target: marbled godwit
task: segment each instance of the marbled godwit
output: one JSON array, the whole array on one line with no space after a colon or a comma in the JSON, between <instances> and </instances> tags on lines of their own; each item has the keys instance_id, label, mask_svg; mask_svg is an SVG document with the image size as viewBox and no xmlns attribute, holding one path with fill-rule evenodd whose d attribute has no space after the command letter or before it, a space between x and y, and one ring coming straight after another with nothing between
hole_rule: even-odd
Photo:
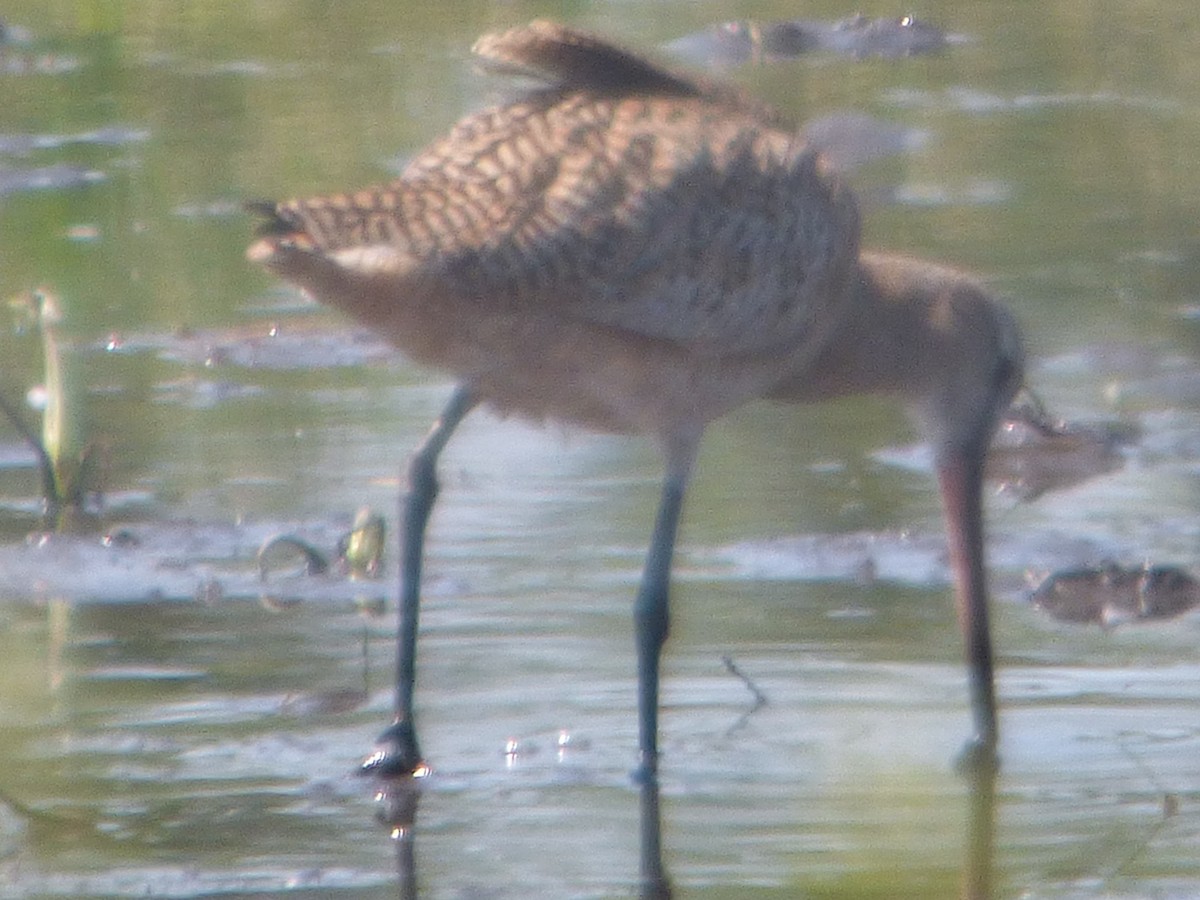
<instances>
[{"instance_id":1,"label":"marbled godwit","mask_svg":"<svg viewBox=\"0 0 1200 900\"><path fill-rule=\"evenodd\" d=\"M1007 314L954 273L880 256L858 260L859 223L854 197L778 115L733 91L677 76L593 37L547 22L481 38L474 50L485 59L540 76L544 86L515 101L468 117L413 160L399 180L358 193L259 205L267 220L248 257L386 335L411 359L451 372L460 386L410 465L404 527L396 720L363 770L404 775L422 764L413 721L416 632L424 530L437 490L435 461L457 424L480 401L506 413L658 438L667 473L634 614L638 653L640 773L656 776L659 657L668 631L668 586L677 525L698 442L707 423L750 399L770 395L800 403L855 391L892 390L915 402L935 433L972 679L978 744L992 757L996 739L982 561L979 471L993 424L1021 378L1020 338Z\"/></svg>"}]
</instances>

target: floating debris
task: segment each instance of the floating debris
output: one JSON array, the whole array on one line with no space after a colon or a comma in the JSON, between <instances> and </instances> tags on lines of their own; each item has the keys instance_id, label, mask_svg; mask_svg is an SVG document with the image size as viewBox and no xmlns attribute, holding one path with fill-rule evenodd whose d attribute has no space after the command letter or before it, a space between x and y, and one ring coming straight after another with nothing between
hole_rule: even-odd
<instances>
[{"instance_id":1,"label":"floating debris","mask_svg":"<svg viewBox=\"0 0 1200 900\"><path fill-rule=\"evenodd\" d=\"M989 455L988 477L1001 485L1001 490L1023 500L1032 500L1050 491L1066 488L1098 476L1118 471L1125 466L1124 449L1140 438L1139 429L1127 423L1074 424L1051 418L1038 400L1026 391L1027 400L1012 406L1003 419Z\"/></svg>"},{"instance_id":2,"label":"floating debris","mask_svg":"<svg viewBox=\"0 0 1200 900\"><path fill-rule=\"evenodd\" d=\"M298 556L302 564L302 570L304 575L317 575L325 573L329 567L328 561L323 554L310 543L297 536L290 534L278 534L265 540L256 554L260 580L265 583L269 580L274 562L280 555L280 549Z\"/></svg>"},{"instance_id":3,"label":"floating debris","mask_svg":"<svg viewBox=\"0 0 1200 900\"><path fill-rule=\"evenodd\" d=\"M948 44L948 38L944 31L933 24L908 16L893 18L870 18L860 14L830 23L806 20L789 20L770 22L743 20L725 22L675 40L666 45L667 50L697 65L733 66L793 59L807 54L825 52L860 58L871 57L898 58L939 52Z\"/></svg>"},{"instance_id":4,"label":"floating debris","mask_svg":"<svg viewBox=\"0 0 1200 900\"><path fill-rule=\"evenodd\" d=\"M742 682L750 692L754 699L753 710L757 710L769 703L767 696L748 675L743 672L730 655L724 655L720 658L726 670L733 676Z\"/></svg>"},{"instance_id":5,"label":"floating debris","mask_svg":"<svg viewBox=\"0 0 1200 900\"><path fill-rule=\"evenodd\" d=\"M1033 591L1029 600L1056 620L1077 624L1097 624L1107 629L1133 621L1145 621L1175 618L1200 604L1200 583L1182 568L1174 566L1146 566L1126 568L1110 562L1096 567L1069 570L1048 575Z\"/></svg>"},{"instance_id":6,"label":"floating debris","mask_svg":"<svg viewBox=\"0 0 1200 900\"><path fill-rule=\"evenodd\" d=\"M344 569L351 578L376 578L381 568L385 544L386 525L383 516L375 513L369 507L363 506L357 511L351 531L339 541L339 556Z\"/></svg>"}]
</instances>

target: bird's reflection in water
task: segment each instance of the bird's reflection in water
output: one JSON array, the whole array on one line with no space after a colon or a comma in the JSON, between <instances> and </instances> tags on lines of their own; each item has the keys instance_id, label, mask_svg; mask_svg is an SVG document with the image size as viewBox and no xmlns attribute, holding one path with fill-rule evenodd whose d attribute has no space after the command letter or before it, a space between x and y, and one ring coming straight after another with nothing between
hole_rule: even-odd
<instances>
[{"instance_id":1,"label":"bird's reflection in water","mask_svg":"<svg viewBox=\"0 0 1200 900\"><path fill-rule=\"evenodd\" d=\"M644 779L640 789L640 833L639 837L640 855L639 867L641 900L668 900L672 895L671 885L663 861L661 838L661 819L659 799L659 789L657 779Z\"/></svg>"},{"instance_id":2,"label":"bird's reflection in water","mask_svg":"<svg viewBox=\"0 0 1200 900\"><path fill-rule=\"evenodd\" d=\"M417 811L421 795L421 779L410 777L380 782L375 797L377 804L377 818L387 829L389 838L394 842L396 856L398 896L402 900L417 900L419 895L415 859L415 835Z\"/></svg>"},{"instance_id":3,"label":"bird's reflection in water","mask_svg":"<svg viewBox=\"0 0 1200 900\"><path fill-rule=\"evenodd\" d=\"M993 893L992 879L995 838L995 804L996 770L992 767L968 773L968 826L964 851L960 897L964 900L991 900Z\"/></svg>"},{"instance_id":4,"label":"bird's reflection in water","mask_svg":"<svg viewBox=\"0 0 1200 900\"><path fill-rule=\"evenodd\" d=\"M968 826L964 837L963 860L959 893L961 900L990 900L993 896L993 865L995 838L995 810L996 770L989 766L966 772ZM408 778L381 782L377 790L378 817L395 846L398 895L402 900L416 900L419 896L415 847L417 811L422 791L421 779ZM674 894L664 860L659 786L656 779L644 779L639 788L640 822L638 875L638 897L642 900L669 900Z\"/></svg>"}]
</instances>

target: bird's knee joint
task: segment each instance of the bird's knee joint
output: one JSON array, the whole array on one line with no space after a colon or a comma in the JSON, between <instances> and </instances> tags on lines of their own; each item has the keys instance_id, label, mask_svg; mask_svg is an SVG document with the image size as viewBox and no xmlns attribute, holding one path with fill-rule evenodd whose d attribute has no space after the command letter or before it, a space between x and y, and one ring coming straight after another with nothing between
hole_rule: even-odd
<instances>
[{"instance_id":1,"label":"bird's knee joint","mask_svg":"<svg viewBox=\"0 0 1200 900\"><path fill-rule=\"evenodd\" d=\"M655 604L648 607L640 603L634 609L634 621L639 640L646 640L659 647L666 642L669 632L669 616L665 606Z\"/></svg>"}]
</instances>

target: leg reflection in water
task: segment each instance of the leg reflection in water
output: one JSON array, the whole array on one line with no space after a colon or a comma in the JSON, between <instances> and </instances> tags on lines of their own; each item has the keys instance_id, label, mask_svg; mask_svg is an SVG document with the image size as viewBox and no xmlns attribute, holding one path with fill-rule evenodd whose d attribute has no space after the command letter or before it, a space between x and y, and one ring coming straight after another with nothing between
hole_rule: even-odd
<instances>
[{"instance_id":1,"label":"leg reflection in water","mask_svg":"<svg viewBox=\"0 0 1200 900\"><path fill-rule=\"evenodd\" d=\"M417 900L419 894L416 871L415 852L415 833L417 809L421 794L421 789L416 779L390 782L381 787L375 796L379 804L377 814L380 823L387 827L390 839L395 843L398 895L401 900Z\"/></svg>"},{"instance_id":2,"label":"leg reflection in water","mask_svg":"<svg viewBox=\"0 0 1200 900\"><path fill-rule=\"evenodd\" d=\"M995 800L996 776L995 771L972 769L967 776L967 827L965 831L959 893L960 900L990 900L993 896L993 863L995 839ZM375 797L379 803L378 816L395 845L398 897L402 900L416 900L420 896L416 868L415 839L417 810L422 788L417 779L405 781L393 780L383 784ZM649 779L639 785L640 826L638 876L638 897L642 900L669 900L673 895L670 879L663 859L660 799L657 779ZM720 823L714 823L714 839L720 840ZM621 881L620 873L613 873L613 882Z\"/></svg>"},{"instance_id":3,"label":"leg reflection in water","mask_svg":"<svg viewBox=\"0 0 1200 900\"><path fill-rule=\"evenodd\" d=\"M993 893L992 877L995 839L995 802L996 770L975 770L967 773L969 814L960 893L961 900L991 900Z\"/></svg>"},{"instance_id":4,"label":"leg reflection in water","mask_svg":"<svg viewBox=\"0 0 1200 900\"><path fill-rule=\"evenodd\" d=\"M668 900L672 895L670 883L662 860L661 829L661 819L659 801L658 779L647 779L640 785L640 900Z\"/></svg>"}]
</instances>

